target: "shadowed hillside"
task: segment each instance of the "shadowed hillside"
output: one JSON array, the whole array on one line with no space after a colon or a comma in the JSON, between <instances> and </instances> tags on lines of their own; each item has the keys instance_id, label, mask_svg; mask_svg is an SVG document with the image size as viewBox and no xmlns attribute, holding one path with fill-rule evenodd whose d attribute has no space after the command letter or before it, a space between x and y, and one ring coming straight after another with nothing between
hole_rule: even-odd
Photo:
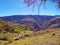
<instances>
[{"instance_id":1,"label":"shadowed hillside","mask_svg":"<svg viewBox=\"0 0 60 45\"><path fill-rule=\"evenodd\" d=\"M4 31L9 32L13 32L14 31L13 27L10 26L7 21L6 21L2 19L0 19L0 32L6 32Z\"/></svg>"},{"instance_id":2,"label":"shadowed hillside","mask_svg":"<svg viewBox=\"0 0 60 45\"><path fill-rule=\"evenodd\" d=\"M48 21L44 24L44 26L46 29L49 28L60 28L60 17L56 17Z\"/></svg>"},{"instance_id":3,"label":"shadowed hillside","mask_svg":"<svg viewBox=\"0 0 60 45\"><path fill-rule=\"evenodd\" d=\"M0 41L7 41L9 43L13 42L16 39L20 37L19 34L20 34L20 31L27 31L28 30L29 32L30 28L22 24L16 24L4 20L6 20L0 19ZM0 43L2 43L0 42ZM1 45L1 44L0 45Z\"/></svg>"},{"instance_id":4,"label":"shadowed hillside","mask_svg":"<svg viewBox=\"0 0 60 45\"><path fill-rule=\"evenodd\" d=\"M23 25L26 25L27 27L30 27L32 30L41 30L41 29L47 29L50 26L50 28L53 28L57 26L57 27L60 27L60 26L58 26L60 24L58 23L60 19L57 19L56 21L55 17L60 17L60 16L39 16L39 15L14 15L14 16L6 16L6 17L0 17L1 18L7 21L12 22L17 24L23 24ZM50 26L50 24L54 24L53 27L52 26ZM55 23L57 24L55 25ZM56 22L54 23L54 22ZM57 20L58 20L58 21ZM58 23L58 24L57 23Z\"/></svg>"}]
</instances>

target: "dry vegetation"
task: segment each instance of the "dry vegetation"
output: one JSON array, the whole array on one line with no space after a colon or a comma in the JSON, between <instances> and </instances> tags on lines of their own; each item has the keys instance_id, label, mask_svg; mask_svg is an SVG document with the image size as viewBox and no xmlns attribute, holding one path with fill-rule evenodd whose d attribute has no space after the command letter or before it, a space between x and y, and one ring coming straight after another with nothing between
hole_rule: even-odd
<instances>
[{"instance_id":1,"label":"dry vegetation","mask_svg":"<svg viewBox=\"0 0 60 45\"><path fill-rule=\"evenodd\" d=\"M27 27L24 25L15 24L11 23L1 20L0 21L0 45L60 45L60 28L56 28L52 29L54 28L44 30L36 31L30 29L32 28L28 27ZM53 27L57 25L56 24L54 25L53 26ZM59 23L58 22L58 24L59 24Z\"/></svg>"},{"instance_id":2,"label":"dry vegetation","mask_svg":"<svg viewBox=\"0 0 60 45\"><path fill-rule=\"evenodd\" d=\"M13 42L14 42L8 45L60 45L60 28L59 29L48 29L44 31L40 31L40 32L34 32L33 33L31 31L27 31L27 32L26 31L24 32L23 30L21 34L25 34L25 35L21 36L21 38L18 40ZM33 36L28 34L33 34ZM27 36L25 36L27 34ZM48 31L47 31L48 30ZM29 35L29 36L28 35Z\"/></svg>"}]
</instances>

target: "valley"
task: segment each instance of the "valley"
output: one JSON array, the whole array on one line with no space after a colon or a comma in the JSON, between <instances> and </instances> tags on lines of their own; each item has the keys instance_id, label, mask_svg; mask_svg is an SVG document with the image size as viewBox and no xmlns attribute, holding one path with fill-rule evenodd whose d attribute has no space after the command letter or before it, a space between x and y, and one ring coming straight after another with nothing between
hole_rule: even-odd
<instances>
[{"instance_id":1,"label":"valley","mask_svg":"<svg viewBox=\"0 0 60 45\"><path fill-rule=\"evenodd\" d=\"M60 45L60 16L36 16L38 15L31 16L33 15L29 16L31 15L25 16L20 16L22 15L19 16L15 15L17 16L12 16L0 17L0 45Z\"/></svg>"}]
</instances>

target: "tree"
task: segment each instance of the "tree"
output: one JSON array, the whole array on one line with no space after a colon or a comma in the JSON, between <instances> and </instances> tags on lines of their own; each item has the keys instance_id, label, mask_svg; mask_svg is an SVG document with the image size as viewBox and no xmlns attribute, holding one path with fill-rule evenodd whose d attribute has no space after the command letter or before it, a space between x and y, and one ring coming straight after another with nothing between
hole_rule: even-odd
<instances>
[{"instance_id":1,"label":"tree","mask_svg":"<svg viewBox=\"0 0 60 45\"><path fill-rule=\"evenodd\" d=\"M45 5L47 4L44 4L48 1L51 1L52 3L56 3L58 8L60 8L60 0L24 0L24 1L27 5L28 8L29 6L33 5L33 9L35 5L34 5L37 1L40 2L38 8L38 16L40 12L40 8L43 3L45 9Z\"/></svg>"}]
</instances>

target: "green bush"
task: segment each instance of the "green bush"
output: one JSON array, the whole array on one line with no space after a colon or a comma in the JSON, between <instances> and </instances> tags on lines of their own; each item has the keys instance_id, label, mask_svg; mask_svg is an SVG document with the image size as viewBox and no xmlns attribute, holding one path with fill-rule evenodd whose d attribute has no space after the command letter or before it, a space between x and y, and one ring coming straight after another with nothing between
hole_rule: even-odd
<instances>
[{"instance_id":1,"label":"green bush","mask_svg":"<svg viewBox=\"0 0 60 45\"><path fill-rule=\"evenodd\" d=\"M20 26L16 28L15 27L15 32L18 32L23 31L28 29L24 26Z\"/></svg>"}]
</instances>

